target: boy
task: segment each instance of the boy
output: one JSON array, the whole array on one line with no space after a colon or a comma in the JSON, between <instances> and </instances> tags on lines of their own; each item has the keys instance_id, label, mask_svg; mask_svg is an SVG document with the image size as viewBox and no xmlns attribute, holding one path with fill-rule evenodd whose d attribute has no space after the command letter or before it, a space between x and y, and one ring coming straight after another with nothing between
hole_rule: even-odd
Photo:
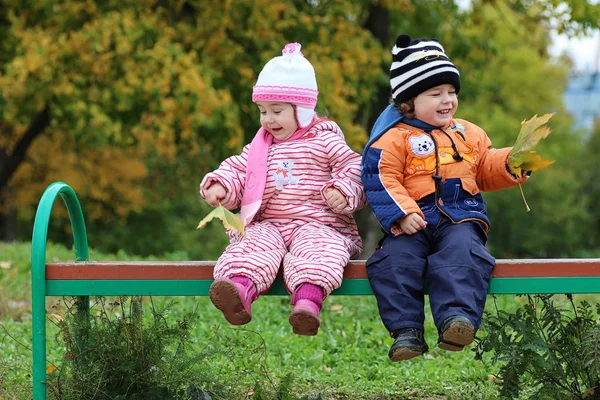
<instances>
[{"instance_id":1,"label":"boy","mask_svg":"<svg viewBox=\"0 0 600 400\"><path fill-rule=\"evenodd\" d=\"M458 106L457 95L461 89L459 71L446 55L440 43L434 39L411 40L408 35L399 35L392 50L393 60L390 71L393 104L387 107L377 120L363 154L362 179L368 200L384 231L380 247L367 261L368 276L377 300L382 321L395 340L388 354L392 361L407 360L425 353L429 349L424 339L424 284L426 280L433 318L438 331L438 346L445 350L460 351L473 341L483 313L491 271L496 262L485 246L490 225L481 191L493 191L515 186L527 179L527 174L520 178L510 171L507 160L512 148L493 149L486 133L479 127L467 121L453 118Z\"/></svg>"}]
</instances>

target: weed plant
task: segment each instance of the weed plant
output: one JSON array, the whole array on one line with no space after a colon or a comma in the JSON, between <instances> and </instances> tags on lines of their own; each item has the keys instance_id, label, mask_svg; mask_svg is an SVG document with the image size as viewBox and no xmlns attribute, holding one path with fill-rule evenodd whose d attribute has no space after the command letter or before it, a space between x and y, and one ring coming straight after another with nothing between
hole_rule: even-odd
<instances>
[{"instance_id":1,"label":"weed plant","mask_svg":"<svg viewBox=\"0 0 600 400\"><path fill-rule=\"evenodd\" d=\"M215 336L207 341L201 352L193 345L192 326L198 317L197 310L177 320L167 317L175 303L174 299L158 308L150 297L150 316L144 319L142 299L138 297L121 297L112 301L99 296L91 306L89 320L82 312L85 308L82 302L88 298L65 298L66 313L64 318L57 322L59 330L57 340L63 342L66 352L63 361L55 368L51 367L48 381L49 395L58 400L84 399L105 400L132 400L173 399L207 400L244 398L252 393L254 399L292 399L289 388L294 376L287 376L280 385L275 385L268 375L264 365L265 351L264 343L258 335L250 331L239 330L225 337L218 331L214 332ZM232 374L248 377L235 382L220 380ZM243 349L244 354L237 354L236 349Z\"/></svg>"},{"instance_id":2,"label":"weed plant","mask_svg":"<svg viewBox=\"0 0 600 400\"><path fill-rule=\"evenodd\" d=\"M566 295L567 302L558 302L553 295L526 295L524 304L513 313L496 308L496 315L486 313L484 320L484 330L489 333L478 343L475 356L482 360L484 353L494 351L492 362L502 364L496 381L500 386L500 396L507 398L516 398L526 390L530 392L530 398L541 400L548 399L575 399L600 400L600 324L598 318L600 314L600 304L593 305L585 299L576 305L571 295Z\"/></svg>"}]
</instances>

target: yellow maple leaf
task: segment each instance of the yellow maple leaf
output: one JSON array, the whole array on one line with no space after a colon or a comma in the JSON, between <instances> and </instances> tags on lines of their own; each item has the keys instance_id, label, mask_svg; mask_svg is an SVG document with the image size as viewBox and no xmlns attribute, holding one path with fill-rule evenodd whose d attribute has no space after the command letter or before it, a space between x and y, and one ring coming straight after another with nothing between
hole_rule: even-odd
<instances>
[{"instance_id":1,"label":"yellow maple leaf","mask_svg":"<svg viewBox=\"0 0 600 400\"><path fill-rule=\"evenodd\" d=\"M215 218L220 219L226 229L232 229L244 234L244 225L241 219L238 215L234 214L221 205L220 205L213 210L205 217L201 220L197 228L198 229L205 227L208 222Z\"/></svg>"},{"instance_id":2,"label":"yellow maple leaf","mask_svg":"<svg viewBox=\"0 0 600 400\"><path fill-rule=\"evenodd\" d=\"M548 127L544 126L555 113L549 113L539 117L536 115L530 119L522 122L519 134L508 159L509 165L511 169L517 176L521 177L525 171L534 171L551 165L554 161L547 160L542 157L532 149L540 140L548 136L552 130Z\"/></svg>"},{"instance_id":3,"label":"yellow maple leaf","mask_svg":"<svg viewBox=\"0 0 600 400\"><path fill-rule=\"evenodd\" d=\"M549 113L541 116L534 115L531 119L522 121L519 134L508 158L508 163L512 172L519 177L522 177L525 172L532 171L544 168L554 163L554 161L547 160L531 149L541 140L545 138L550 134L551 130L548 126L544 126L555 113ZM522 187L519 182L521 194L526 207L527 212L531 211L525 199Z\"/></svg>"}]
</instances>

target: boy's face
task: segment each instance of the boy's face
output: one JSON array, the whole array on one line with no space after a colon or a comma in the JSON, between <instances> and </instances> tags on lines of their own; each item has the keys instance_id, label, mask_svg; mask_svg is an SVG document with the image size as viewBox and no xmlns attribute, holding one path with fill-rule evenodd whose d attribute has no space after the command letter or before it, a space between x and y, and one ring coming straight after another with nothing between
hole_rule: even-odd
<instances>
[{"instance_id":1,"label":"boy's face","mask_svg":"<svg viewBox=\"0 0 600 400\"><path fill-rule=\"evenodd\" d=\"M421 93L414 98L415 117L433 126L443 127L453 118L458 106L458 101L456 91L453 85L449 84L442 84Z\"/></svg>"},{"instance_id":2,"label":"boy's face","mask_svg":"<svg viewBox=\"0 0 600 400\"><path fill-rule=\"evenodd\" d=\"M294 107L288 103L269 102L261 101L256 103L260 112L260 122L263 128L273 135L276 139L281 140L287 139L299 128L296 120Z\"/></svg>"}]
</instances>

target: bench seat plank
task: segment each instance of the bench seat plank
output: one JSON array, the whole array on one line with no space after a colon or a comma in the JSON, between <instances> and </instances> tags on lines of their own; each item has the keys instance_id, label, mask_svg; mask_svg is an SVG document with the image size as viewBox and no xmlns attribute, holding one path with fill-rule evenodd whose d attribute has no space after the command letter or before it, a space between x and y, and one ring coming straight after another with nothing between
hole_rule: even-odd
<instances>
[{"instance_id":1,"label":"bench seat plank","mask_svg":"<svg viewBox=\"0 0 600 400\"><path fill-rule=\"evenodd\" d=\"M212 280L215 261L93 261L86 262L47 263L46 268L46 280ZM497 261L492 276L498 278L519 277L578 277L593 276L600 277L600 259L505 259ZM365 260L352 260L345 269L344 279L366 279Z\"/></svg>"},{"instance_id":2,"label":"bench seat plank","mask_svg":"<svg viewBox=\"0 0 600 400\"><path fill-rule=\"evenodd\" d=\"M84 262L50 263L46 265L46 296L74 295L156 295L185 296L207 296L212 279L215 261L95 261ZM600 259L548 259L544 260L514 259L498 260L493 272L489 294L600 293ZM371 295L372 291L367 278L364 260L352 260L346 268L342 287L333 293L340 295ZM267 295L283 295L287 294L280 275Z\"/></svg>"}]
</instances>

